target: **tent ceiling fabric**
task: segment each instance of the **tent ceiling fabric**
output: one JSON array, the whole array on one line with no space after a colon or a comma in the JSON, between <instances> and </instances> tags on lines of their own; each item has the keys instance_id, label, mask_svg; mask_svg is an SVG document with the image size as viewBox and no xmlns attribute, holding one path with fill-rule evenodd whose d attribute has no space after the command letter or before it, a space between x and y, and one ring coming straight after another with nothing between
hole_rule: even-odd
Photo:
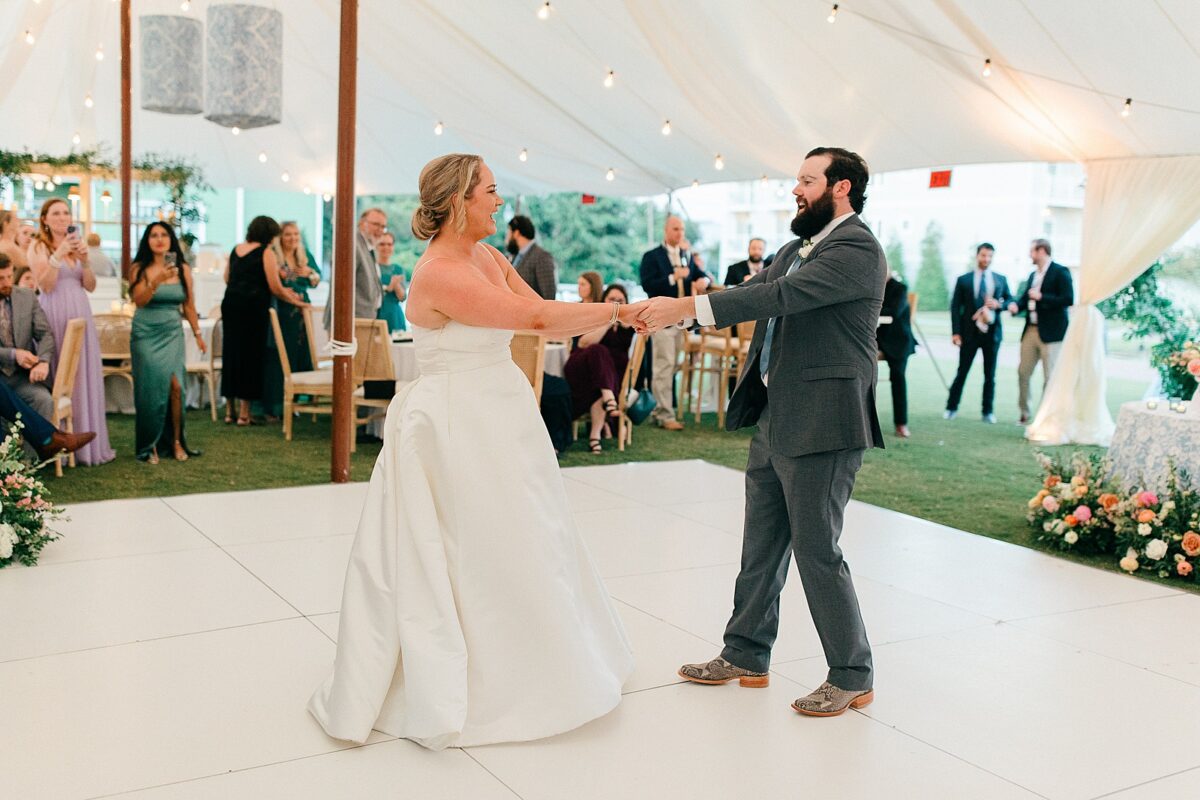
<instances>
[{"instance_id":1,"label":"tent ceiling fabric","mask_svg":"<svg viewBox=\"0 0 1200 800\"><path fill-rule=\"evenodd\" d=\"M362 193L414 191L420 167L435 155L452 151L481 152L497 172L503 192L564 190L631 195L653 194L699 181L791 177L808 147L832 143L861 151L875 171L982 162L1121 158L1200 153L1200 4L1192 0L1058 0L1048 4L1023 0L865 0L842 3L835 25L825 21L831 4L814 0L554 0L549 20L537 19L538 0L361 0L357 188ZM284 14L284 122L238 135L202 119L134 110L134 152L162 152L193 157L216 186L334 191L338 0L257 1ZM111 157L119 140L118 4L99 0L8 0L0 28L0 147L63 154L78 130L84 147L105 143ZM139 14L181 13L179 0L138 0L135 4L133 98L140 98ZM203 19L210 1L193 0L189 15ZM1126 95L1134 100L1131 116L1119 116ZM983 58L993 59L993 75L982 79ZM610 67L617 75L611 90L601 84ZM665 119L671 120L672 136L659 133ZM727 166L713 169L717 152Z\"/></svg>"}]
</instances>

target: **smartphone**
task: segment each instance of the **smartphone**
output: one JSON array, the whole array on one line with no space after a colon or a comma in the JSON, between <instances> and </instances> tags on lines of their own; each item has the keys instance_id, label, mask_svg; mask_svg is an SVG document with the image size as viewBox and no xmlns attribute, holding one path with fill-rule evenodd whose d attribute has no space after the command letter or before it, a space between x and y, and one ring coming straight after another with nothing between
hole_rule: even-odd
<instances>
[{"instance_id":1,"label":"smartphone","mask_svg":"<svg viewBox=\"0 0 1200 800\"><path fill-rule=\"evenodd\" d=\"M173 252L164 253L164 265L169 270L177 269L177 255Z\"/></svg>"},{"instance_id":2,"label":"smartphone","mask_svg":"<svg viewBox=\"0 0 1200 800\"><path fill-rule=\"evenodd\" d=\"M77 225L72 224L67 227L67 236L77 236L79 229Z\"/></svg>"}]
</instances>

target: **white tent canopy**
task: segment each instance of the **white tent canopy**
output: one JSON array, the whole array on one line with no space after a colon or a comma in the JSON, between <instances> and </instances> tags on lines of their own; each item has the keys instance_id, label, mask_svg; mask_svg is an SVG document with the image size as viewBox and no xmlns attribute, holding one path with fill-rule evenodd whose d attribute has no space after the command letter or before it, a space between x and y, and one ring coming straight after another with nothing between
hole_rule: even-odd
<instances>
[{"instance_id":1,"label":"white tent canopy","mask_svg":"<svg viewBox=\"0 0 1200 800\"><path fill-rule=\"evenodd\" d=\"M569 190L611 194L651 194L701 181L790 177L809 146L844 145L865 154L874 171L977 162L1094 159L1186 154L1200 151L1200 4L1192 0L1060 0L1036 4L1021 0L866 0L841 3L835 25L825 21L832 4L815 0L553 0L547 20L537 18L543 0L361 0L357 189L361 192L412 192L420 167L436 154L456 150L484 153L509 191ZM217 186L333 191L339 10L338 0L252 1L281 10L284 17L283 123L236 135L198 116L173 116L134 109L134 152L162 152L193 157ZM113 157L119 137L118 4L99 0L8 0L0 25L0 147L65 154L78 131L82 149L103 143ZM138 0L134 4L134 99L140 97L139 15L186 13L202 19L215 0L193 0L183 13L180 0ZM1134 99L1130 116L1120 116L1125 97ZM616 73L612 89L602 84L609 69ZM980 75L987 57L993 64L990 78ZM718 153L726 168L713 168Z\"/></svg>"}]
</instances>

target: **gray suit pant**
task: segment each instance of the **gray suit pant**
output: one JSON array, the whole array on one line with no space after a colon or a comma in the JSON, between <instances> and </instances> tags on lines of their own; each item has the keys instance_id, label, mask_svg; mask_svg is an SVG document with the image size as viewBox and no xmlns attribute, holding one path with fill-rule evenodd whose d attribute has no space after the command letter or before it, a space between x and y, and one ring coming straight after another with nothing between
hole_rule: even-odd
<instances>
[{"instance_id":1,"label":"gray suit pant","mask_svg":"<svg viewBox=\"0 0 1200 800\"><path fill-rule=\"evenodd\" d=\"M829 682L844 690L859 691L873 688L872 656L849 568L838 545L844 515L863 456L863 449L832 451L793 458L773 453L769 446L769 407L759 420L759 430L752 440L746 472L746 512L741 567L735 586L734 609L725 632L722 657L734 665L756 672L767 672L779 624L779 598L787 577L790 557L794 553L811 614L826 656Z\"/></svg>"}]
</instances>

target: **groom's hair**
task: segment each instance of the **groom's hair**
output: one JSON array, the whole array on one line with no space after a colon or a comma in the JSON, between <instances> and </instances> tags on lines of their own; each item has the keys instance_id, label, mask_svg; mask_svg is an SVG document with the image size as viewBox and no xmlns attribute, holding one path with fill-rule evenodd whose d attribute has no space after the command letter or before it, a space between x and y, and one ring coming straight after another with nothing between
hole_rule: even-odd
<instances>
[{"instance_id":1,"label":"groom's hair","mask_svg":"<svg viewBox=\"0 0 1200 800\"><path fill-rule=\"evenodd\" d=\"M838 181L847 180L851 183L849 198L851 206L856 213L861 213L865 205L866 196L865 192L869 177L869 171L865 160L858 154L842 148L819 147L810 151L805 157L824 156L830 157L831 161L825 172L827 183L831 186Z\"/></svg>"},{"instance_id":2,"label":"groom's hair","mask_svg":"<svg viewBox=\"0 0 1200 800\"><path fill-rule=\"evenodd\" d=\"M508 222L508 228L515 231L525 238L531 240L535 238L536 234L536 230L533 222L529 217L522 215L516 215Z\"/></svg>"}]
</instances>

